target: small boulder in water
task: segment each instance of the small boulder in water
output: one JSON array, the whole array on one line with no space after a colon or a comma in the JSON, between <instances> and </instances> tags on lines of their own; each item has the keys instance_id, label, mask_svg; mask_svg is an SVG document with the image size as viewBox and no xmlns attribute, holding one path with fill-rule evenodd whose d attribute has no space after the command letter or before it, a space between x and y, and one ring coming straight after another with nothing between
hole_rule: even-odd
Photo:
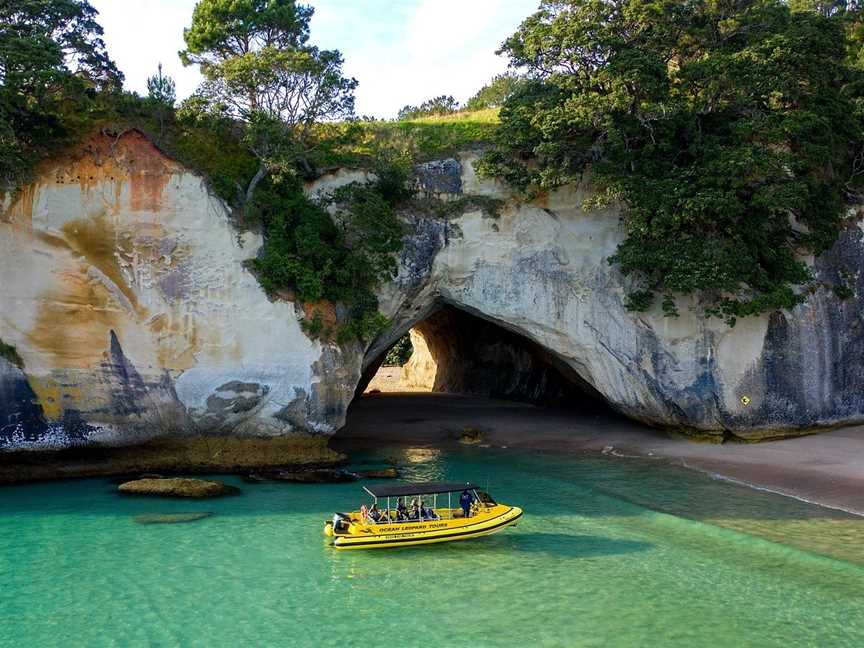
<instances>
[{"instance_id":1,"label":"small boulder in water","mask_svg":"<svg viewBox=\"0 0 864 648\"><path fill-rule=\"evenodd\" d=\"M399 477L399 474L396 468L391 467L380 469L359 471L355 474L362 478L385 479L394 479Z\"/></svg>"},{"instance_id":2,"label":"small boulder in water","mask_svg":"<svg viewBox=\"0 0 864 648\"><path fill-rule=\"evenodd\" d=\"M133 519L137 524L167 524L184 523L193 522L211 516L213 512L190 512L186 513L149 514L135 516Z\"/></svg>"},{"instance_id":3,"label":"small boulder in water","mask_svg":"<svg viewBox=\"0 0 864 648\"><path fill-rule=\"evenodd\" d=\"M476 428L470 427L465 427L459 439L460 443L468 445L474 445L479 443L484 440L485 436L484 432Z\"/></svg>"},{"instance_id":4,"label":"small boulder in water","mask_svg":"<svg viewBox=\"0 0 864 648\"><path fill-rule=\"evenodd\" d=\"M281 471L273 474L271 478L276 480L300 483L334 483L354 481L358 479L357 475L345 470L321 468L323 469L316 469L297 471Z\"/></svg>"},{"instance_id":5,"label":"small boulder in water","mask_svg":"<svg viewBox=\"0 0 864 648\"><path fill-rule=\"evenodd\" d=\"M167 479L141 479L125 482L118 487L118 491L122 494L164 497L202 498L211 498L237 494L241 491L237 488L218 481L185 478L171 478Z\"/></svg>"}]
</instances>

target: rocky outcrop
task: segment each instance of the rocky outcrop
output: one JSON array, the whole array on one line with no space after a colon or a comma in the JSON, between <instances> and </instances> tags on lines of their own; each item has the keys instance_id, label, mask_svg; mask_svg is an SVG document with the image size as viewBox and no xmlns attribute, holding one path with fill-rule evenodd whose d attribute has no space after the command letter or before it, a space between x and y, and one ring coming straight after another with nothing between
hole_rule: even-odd
<instances>
[{"instance_id":1,"label":"rocky outcrop","mask_svg":"<svg viewBox=\"0 0 864 648\"><path fill-rule=\"evenodd\" d=\"M862 420L864 411L864 334L862 328L864 243L857 215L832 250L812 262L816 275L827 283L841 277L855 294L843 301L828 288L819 288L797 309L739 321L735 327L705 316L697 301L679 303L680 318L665 318L659 309L638 315L623 307L629 283L607 260L623 237L619 209L583 210L583 202L592 195L590 180L526 203L497 182L477 178L472 154L419 167L416 180L421 203L402 214L407 232L398 275L378 296L392 326L366 349L359 344L342 347L308 339L298 322L306 313L287 298L269 299L245 265L262 246L261 234L236 228L227 207L210 193L204 180L161 154L143 135L133 131L118 137L98 136L80 151L45 167L36 182L0 204L0 341L16 350L16 363L0 355L0 451L146 444L155 438L196 439L234 448L235 441L328 435L339 428L363 374L370 378L387 348L410 329L423 336L437 366L423 378L434 387L533 399L573 400L576 392L596 394L625 415L656 425L757 438ZM342 170L308 186L312 194L370 177L366 173ZM476 318L470 328L441 320L444 307ZM422 200L450 201L445 214L422 208Z\"/></svg>"},{"instance_id":2,"label":"rocky outcrop","mask_svg":"<svg viewBox=\"0 0 864 648\"><path fill-rule=\"evenodd\" d=\"M152 478L150 479L139 479L123 483L118 486L118 492L125 495L136 495L162 497L193 498L199 499L204 498L212 498L238 494L240 490L235 487L216 481L182 478Z\"/></svg>"}]
</instances>

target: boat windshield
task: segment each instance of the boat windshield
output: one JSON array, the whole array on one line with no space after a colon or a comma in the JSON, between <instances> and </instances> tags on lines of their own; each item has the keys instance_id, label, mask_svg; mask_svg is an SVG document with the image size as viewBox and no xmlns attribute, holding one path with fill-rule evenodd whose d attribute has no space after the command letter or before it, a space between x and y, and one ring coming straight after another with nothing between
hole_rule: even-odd
<instances>
[{"instance_id":1,"label":"boat windshield","mask_svg":"<svg viewBox=\"0 0 864 648\"><path fill-rule=\"evenodd\" d=\"M488 493L484 491L476 490L475 493L479 501L488 506L494 506L498 504Z\"/></svg>"}]
</instances>

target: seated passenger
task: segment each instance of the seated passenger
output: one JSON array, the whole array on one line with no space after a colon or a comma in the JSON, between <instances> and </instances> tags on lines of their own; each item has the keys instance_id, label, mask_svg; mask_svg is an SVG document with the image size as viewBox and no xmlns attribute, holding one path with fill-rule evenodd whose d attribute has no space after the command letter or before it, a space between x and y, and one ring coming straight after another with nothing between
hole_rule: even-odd
<instances>
[{"instance_id":1,"label":"seated passenger","mask_svg":"<svg viewBox=\"0 0 864 648\"><path fill-rule=\"evenodd\" d=\"M408 519L408 511L406 507L402 498L398 498L396 506L396 517L397 521L403 521Z\"/></svg>"},{"instance_id":2,"label":"seated passenger","mask_svg":"<svg viewBox=\"0 0 864 648\"><path fill-rule=\"evenodd\" d=\"M436 514L434 510L430 508L425 510L425 517L424 519L432 521L436 520L440 520L440 517Z\"/></svg>"},{"instance_id":3,"label":"seated passenger","mask_svg":"<svg viewBox=\"0 0 864 648\"><path fill-rule=\"evenodd\" d=\"M369 519L374 522L380 522L382 515L378 508L377 503L374 503L368 513Z\"/></svg>"},{"instance_id":4,"label":"seated passenger","mask_svg":"<svg viewBox=\"0 0 864 648\"><path fill-rule=\"evenodd\" d=\"M409 519L414 520L421 520L421 504L418 499L415 498L411 504L411 511L409 515Z\"/></svg>"}]
</instances>

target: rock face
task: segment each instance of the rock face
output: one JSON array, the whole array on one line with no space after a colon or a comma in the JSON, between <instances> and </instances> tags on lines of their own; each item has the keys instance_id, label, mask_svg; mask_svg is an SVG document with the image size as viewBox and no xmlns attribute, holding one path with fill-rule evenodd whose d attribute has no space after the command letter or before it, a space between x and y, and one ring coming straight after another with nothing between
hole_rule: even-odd
<instances>
[{"instance_id":1,"label":"rock face","mask_svg":"<svg viewBox=\"0 0 864 648\"><path fill-rule=\"evenodd\" d=\"M334 362L351 368L351 362L338 360L340 352L311 341L301 330L293 303L269 300L243 262L254 257L262 242L259 234L237 231L224 204L210 194L204 180L165 157L139 133L133 131L116 138L97 136L83 149L44 168L38 180L13 198L7 196L0 210L0 340L16 349L27 372L0 357L0 449L56 449L82 444L121 445L141 442L156 436L214 434L255 437L333 432L341 421L344 405L338 381L345 379L345 394L353 393L352 375L329 371Z\"/></svg>"},{"instance_id":2,"label":"rock face","mask_svg":"<svg viewBox=\"0 0 864 648\"><path fill-rule=\"evenodd\" d=\"M864 241L857 216L831 251L812 262L818 278L853 283L854 297L841 302L828 287L818 289L793 311L742 320L733 328L703 315L698 303L679 303L680 318L665 318L659 310L637 315L624 309L627 282L607 260L623 236L618 210L586 211L580 207L592 192L589 181L525 204L495 181L482 181L474 174L475 155L420 166L416 181L421 197L456 201L455 216L434 216L421 209L403 215L408 228L398 277L380 291L382 309L393 325L367 348L310 341L297 322L305 312L286 299L269 299L243 263L258 254L262 236L235 228L227 207L210 193L204 180L164 156L137 131L118 137L98 136L80 151L45 167L36 183L0 201L0 341L16 349L20 363L0 356L0 451L66 448L81 445L132 445L161 436L263 438L332 433L339 428L362 375L371 377L388 347L412 327L423 337L435 366L416 378L432 386L538 400L555 393L558 401L575 399L573 390L595 394L626 415L653 424L754 438L864 419L864 328L862 320ZM312 194L369 176L344 169L309 186ZM504 205L495 216L475 205L490 198ZM460 312L474 316L470 329L460 322Z\"/></svg>"},{"instance_id":3,"label":"rock face","mask_svg":"<svg viewBox=\"0 0 864 648\"><path fill-rule=\"evenodd\" d=\"M555 192L531 203L520 202L497 182L478 179L473 170L476 157L467 154L459 160L459 182L442 182L438 177L429 191L441 195L441 187L459 187L460 195L493 197L506 202L497 219L476 208L443 222L409 216L414 229L402 256L402 272L383 294L384 310L394 324L391 331L374 342L364 361L366 368L405 331L420 324L444 304L478 316L531 341L559 368L568 370L620 412L651 424L752 438L763 438L825 426L861 421L864 416L864 333L860 319L864 302L864 241L858 213L851 213L849 226L833 249L813 262L817 279L827 282L845 277L855 296L842 302L827 286L818 289L793 311L740 320L734 328L715 318L706 318L698 303L680 301L680 318L665 318L659 308L639 315L624 308L628 282L607 260L623 237L618 209L584 211L581 206L592 193L590 182Z\"/></svg>"}]
</instances>

